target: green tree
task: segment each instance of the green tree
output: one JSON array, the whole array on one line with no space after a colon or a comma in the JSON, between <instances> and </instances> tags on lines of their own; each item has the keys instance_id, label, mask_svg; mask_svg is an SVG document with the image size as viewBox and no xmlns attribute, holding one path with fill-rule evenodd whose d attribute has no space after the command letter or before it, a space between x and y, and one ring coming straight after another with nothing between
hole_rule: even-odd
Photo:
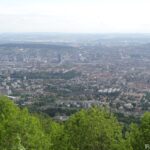
<instances>
[{"instance_id":1,"label":"green tree","mask_svg":"<svg viewBox=\"0 0 150 150\"><path fill-rule=\"evenodd\" d=\"M127 141L126 139L127 144L131 144L133 150L141 150L143 146L141 145L142 141L141 142L141 137L140 133L139 128L136 124L132 123L129 128L129 132L126 133L126 135Z\"/></svg>"},{"instance_id":2,"label":"green tree","mask_svg":"<svg viewBox=\"0 0 150 150\"><path fill-rule=\"evenodd\" d=\"M18 145L18 146L23 148L23 147L27 150L44 150L42 149L49 150L51 147L51 140L44 134L42 126L38 118L30 114L27 109L20 110L13 102L9 100L5 97L0 97L0 120L1 118L0 127L0 149L4 149L8 150L13 149ZM19 143L17 142L18 140L19 138Z\"/></svg>"},{"instance_id":3,"label":"green tree","mask_svg":"<svg viewBox=\"0 0 150 150\"><path fill-rule=\"evenodd\" d=\"M106 110L101 108L95 107L88 109L79 111L73 115L64 123L59 123L54 121L49 117L44 115L34 114L29 113L27 109L21 109L10 100L6 97L0 97L0 150L142 150L145 148L145 144L150 144L150 112L146 112L141 118L141 121L139 125L135 124L131 124L129 128L125 138L122 133L122 127L115 117Z\"/></svg>"},{"instance_id":4,"label":"green tree","mask_svg":"<svg viewBox=\"0 0 150 150\"><path fill-rule=\"evenodd\" d=\"M93 108L86 110L82 110L79 112L71 116L69 120L66 123L65 128L67 135L68 133L69 139L68 143L70 147L70 149L69 150L117 150L126 150L125 143L122 137L122 128L118 122L117 122L116 118L106 111L98 108Z\"/></svg>"},{"instance_id":5,"label":"green tree","mask_svg":"<svg viewBox=\"0 0 150 150\"><path fill-rule=\"evenodd\" d=\"M146 112L141 118L141 122L139 126L139 127L135 124L131 124L129 130L129 132L127 134L127 140L130 144L131 143L133 150L141 150L145 149L145 145L148 144L150 145L150 112Z\"/></svg>"}]
</instances>

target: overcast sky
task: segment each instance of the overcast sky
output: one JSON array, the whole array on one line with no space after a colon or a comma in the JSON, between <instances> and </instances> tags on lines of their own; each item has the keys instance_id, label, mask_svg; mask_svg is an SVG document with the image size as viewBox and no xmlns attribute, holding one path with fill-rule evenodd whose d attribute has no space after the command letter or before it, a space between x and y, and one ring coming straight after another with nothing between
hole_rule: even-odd
<instances>
[{"instance_id":1,"label":"overcast sky","mask_svg":"<svg viewBox=\"0 0 150 150\"><path fill-rule=\"evenodd\" d=\"M0 0L0 32L67 32L76 33L80 32L85 33L99 33L120 32L145 33L150 32L150 0Z\"/></svg>"}]
</instances>

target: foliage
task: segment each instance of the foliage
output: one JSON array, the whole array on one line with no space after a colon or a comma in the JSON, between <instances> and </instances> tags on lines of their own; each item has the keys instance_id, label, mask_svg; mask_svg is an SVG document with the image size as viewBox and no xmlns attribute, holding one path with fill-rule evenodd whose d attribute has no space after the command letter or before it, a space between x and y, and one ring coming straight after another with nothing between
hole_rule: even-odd
<instances>
[{"instance_id":1,"label":"foliage","mask_svg":"<svg viewBox=\"0 0 150 150\"><path fill-rule=\"evenodd\" d=\"M134 150L140 150L145 149L145 145L147 144L150 145L150 112L146 112L142 117L141 119L141 123L140 123L139 127L135 124L131 124L129 130L129 132L127 134L127 142L128 140L131 144Z\"/></svg>"},{"instance_id":2,"label":"foliage","mask_svg":"<svg viewBox=\"0 0 150 150\"><path fill-rule=\"evenodd\" d=\"M144 149L145 144L150 144L150 113L148 112L143 115L139 126L136 124L131 124L125 137L122 132L123 127L112 114L106 110L101 108L95 107L88 109L80 111L71 116L66 122L57 122L53 120L49 117L41 114L33 114L29 113L27 109L22 109L17 106L12 101L5 97L0 97L0 149L3 150L128 150L140 150Z\"/></svg>"},{"instance_id":3,"label":"foliage","mask_svg":"<svg viewBox=\"0 0 150 150\"><path fill-rule=\"evenodd\" d=\"M66 131L69 136L69 140L70 144L71 145L73 150L109 150L121 150L125 149L125 144L123 147L123 140L121 130L122 128L117 121L116 118L106 111L95 107L88 110L82 110L74 115L72 115L68 121L66 123Z\"/></svg>"}]
</instances>

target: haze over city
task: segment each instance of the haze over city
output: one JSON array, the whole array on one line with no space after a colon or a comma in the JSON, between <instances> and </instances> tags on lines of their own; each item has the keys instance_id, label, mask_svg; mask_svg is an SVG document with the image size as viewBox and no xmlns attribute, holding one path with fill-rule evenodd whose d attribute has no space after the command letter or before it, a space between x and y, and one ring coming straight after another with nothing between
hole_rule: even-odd
<instances>
[{"instance_id":1,"label":"haze over city","mask_svg":"<svg viewBox=\"0 0 150 150\"><path fill-rule=\"evenodd\" d=\"M150 0L42 0L44 1L36 0L0 0L0 32L52 32L88 33L118 33L122 32L129 33L145 33L150 32L150 22L149 18L150 10L149 8L150 4Z\"/></svg>"}]
</instances>

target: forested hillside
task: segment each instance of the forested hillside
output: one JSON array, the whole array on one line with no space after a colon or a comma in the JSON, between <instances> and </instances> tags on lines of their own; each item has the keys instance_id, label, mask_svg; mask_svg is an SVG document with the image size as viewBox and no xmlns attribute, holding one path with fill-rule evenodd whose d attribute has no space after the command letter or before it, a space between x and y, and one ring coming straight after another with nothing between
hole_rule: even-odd
<instances>
[{"instance_id":1,"label":"forested hillside","mask_svg":"<svg viewBox=\"0 0 150 150\"><path fill-rule=\"evenodd\" d=\"M143 150L149 147L150 143L150 112L146 112L141 118L140 124L131 124L125 133L123 131L124 125L118 122L116 118L112 114L103 108L94 107L89 109L79 111L71 116L67 121L59 123L44 115L37 114L33 114L29 113L27 109L21 109L12 102L12 101L5 97L0 97L0 150Z\"/></svg>"}]
</instances>

